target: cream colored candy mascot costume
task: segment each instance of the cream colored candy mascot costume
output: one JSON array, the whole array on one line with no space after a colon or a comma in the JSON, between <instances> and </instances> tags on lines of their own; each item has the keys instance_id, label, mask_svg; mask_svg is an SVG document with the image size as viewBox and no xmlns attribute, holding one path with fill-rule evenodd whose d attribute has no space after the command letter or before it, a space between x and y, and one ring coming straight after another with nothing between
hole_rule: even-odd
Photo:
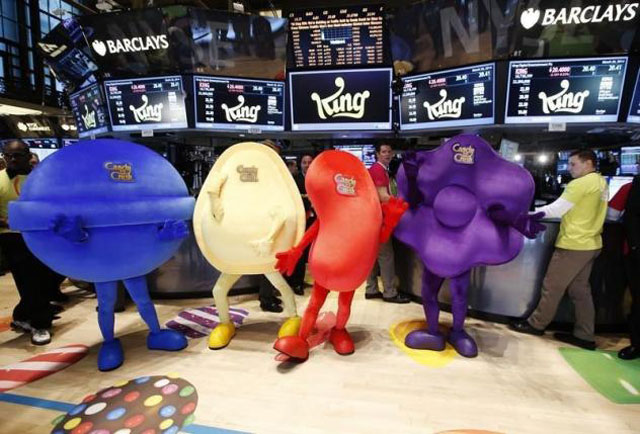
<instances>
[{"instance_id":1,"label":"cream colored candy mascot costume","mask_svg":"<svg viewBox=\"0 0 640 434\"><path fill-rule=\"evenodd\" d=\"M232 287L243 274L263 274L281 293L287 319L279 331L278 337L297 335L301 319L297 315L293 291L280 273L275 269L276 253L288 250L299 242L305 230L305 214L302 200L295 183L285 164L277 153L265 145L246 141L230 147L216 161L205 182L196 203L193 221L196 240L206 259L221 273L213 289L213 295L221 321L211 333L209 340L209 349L220 349L226 347L235 334L235 327L230 318L227 294Z\"/></svg>"}]
</instances>

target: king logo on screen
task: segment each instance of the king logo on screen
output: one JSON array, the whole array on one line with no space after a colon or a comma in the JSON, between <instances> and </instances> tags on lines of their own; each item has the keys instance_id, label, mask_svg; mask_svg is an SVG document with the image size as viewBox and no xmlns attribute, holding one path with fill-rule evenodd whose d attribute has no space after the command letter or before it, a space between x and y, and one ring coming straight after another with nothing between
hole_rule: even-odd
<instances>
[{"instance_id":1,"label":"king logo on screen","mask_svg":"<svg viewBox=\"0 0 640 434\"><path fill-rule=\"evenodd\" d=\"M530 29L539 23L543 26L555 25L584 24L599 23L606 22L610 23L631 21L636 18L639 3L635 2L633 3L603 5L592 5L584 7L577 6L557 9L551 8L545 9L543 13L539 10L532 7L523 11L520 17L520 23L526 30Z\"/></svg>"},{"instance_id":2,"label":"king logo on screen","mask_svg":"<svg viewBox=\"0 0 640 434\"><path fill-rule=\"evenodd\" d=\"M335 82L338 91L329 96L323 98L316 92L311 93L311 99L316 103L317 107L318 116L323 119L338 117L344 117L357 119L361 119L365 113L365 102L370 96L370 92L367 90L353 94L349 93L344 93L345 89L345 80L341 77L336 77Z\"/></svg>"},{"instance_id":3,"label":"king logo on screen","mask_svg":"<svg viewBox=\"0 0 640 434\"><path fill-rule=\"evenodd\" d=\"M86 128L88 129L95 128L96 126L96 115L95 111L89 111L87 106L85 103L84 107L85 111L85 114L81 114L81 117L83 121Z\"/></svg>"},{"instance_id":4,"label":"king logo on screen","mask_svg":"<svg viewBox=\"0 0 640 434\"><path fill-rule=\"evenodd\" d=\"M429 120L433 120L451 118L460 118L462 111L462 107L465 101L465 97L461 97L451 100L447 100L448 93L445 89L441 89L439 94L441 98L438 102L431 104L425 100L422 106L426 109Z\"/></svg>"},{"instance_id":5,"label":"king logo on screen","mask_svg":"<svg viewBox=\"0 0 640 434\"><path fill-rule=\"evenodd\" d=\"M261 109L261 105L251 106L245 105L245 99L243 95L238 95L237 99L238 99L239 104L230 108L225 102L221 106L225 112L225 116L228 122L242 121L247 122L253 123L257 122L258 118L258 114Z\"/></svg>"},{"instance_id":6,"label":"king logo on screen","mask_svg":"<svg viewBox=\"0 0 640 434\"><path fill-rule=\"evenodd\" d=\"M542 109L545 114L562 113L570 113L574 114L581 113L583 109L585 100L589 96L590 92L588 89L580 92L569 92L570 84L568 80L562 80L560 84L562 90L556 94L547 96L545 92L540 92L538 95L539 99L542 100Z\"/></svg>"},{"instance_id":7,"label":"king logo on screen","mask_svg":"<svg viewBox=\"0 0 640 434\"><path fill-rule=\"evenodd\" d=\"M162 120L162 111L163 105L162 103L151 105L149 103L148 98L145 94L141 96L142 101L142 105L137 108L130 104L129 109L133 112L134 116L136 122L158 122Z\"/></svg>"}]
</instances>

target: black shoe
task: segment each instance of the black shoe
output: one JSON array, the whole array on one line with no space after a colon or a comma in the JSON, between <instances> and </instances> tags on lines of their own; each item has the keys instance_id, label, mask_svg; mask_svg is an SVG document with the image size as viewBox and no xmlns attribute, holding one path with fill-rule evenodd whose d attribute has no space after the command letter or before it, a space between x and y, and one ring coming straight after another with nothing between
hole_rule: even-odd
<instances>
[{"instance_id":1,"label":"black shoe","mask_svg":"<svg viewBox=\"0 0 640 434\"><path fill-rule=\"evenodd\" d=\"M521 333L529 334L533 335L540 336L544 335L544 330L537 329L530 325L527 320L518 320L510 323L509 328L514 331Z\"/></svg>"},{"instance_id":2,"label":"black shoe","mask_svg":"<svg viewBox=\"0 0 640 434\"><path fill-rule=\"evenodd\" d=\"M640 358L640 347L635 346L631 345L620 350L618 354L618 358L625 360L633 360L637 358Z\"/></svg>"},{"instance_id":3,"label":"black shoe","mask_svg":"<svg viewBox=\"0 0 640 434\"><path fill-rule=\"evenodd\" d=\"M65 309L61 306L56 304L50 303L51 309L54 315L62 312Z\"/></svg>"},{"instance_id":4,"label":"black shoe","mask_svg":"<svg viewBox=\"0 0 640 434\"><path fill-rule=\"evenodd\" d=\"M403 294L398 293L398 294L393 297L384 297L383 295L383 301L391 303L404 304L408 303L412 300L409 297Z\"/></svg>"},{"instance_id":5,"label":"black shoe","mask_svg":"<svg viewBox=\"0 0 640 434\"><path fill-rule=\"evenodd\" d=\"M276 303L272 301L268 301L270 302L262 302L261 301L260 306L263 311L279 313L283 311L283 307L279 304Z\"/></svg>"},{"instance_id":6,"label":"black shoe","mask_svg":"<svg viewBox=\"0 0 640 434\"><path fill-rule=\"evenodd\" d=\"M381 292L377 291L374 293L365 293L365 299L372 299L383 298L383 296Z\"/></svg>"},{"instance_id":7,"label":"black shoe","mask_svg":"<svg viewBox=\"0 0 640 434\"><path fill-rule=\"evenodd\" d=\"M51 296L51 301L61 303L65 303L69 301L69 296L59 291L55 293L54 293L52 297Z\"/></svg>"},{"instance_id":8,"label":"black shoe","mask_svg":"<svg viewBox=\"0 0 640 434\"><path fill-rule=\"evenodd\" d=\"M593 341L589 341L575 337L572 333L558 332L554 333L554 338L562 342L575 346L588 350L592 350L592 351L596 349L596 343Z\"/></svg>"},{"instance_id":9,"label":"black shoe","mask_svg":"<svg viewBox=\"0 0 640 434\"><path fill-rule=\"evenodd\" d=\"M294 293L294 294L299 295L304 295L304 290L302 285L295 285L297 286L293 286L292 289Z\"/></svg>"},{"instance_id":10,"label":"black shoe","mask_svg":"<svg viewBox=\"0 0 640 434\"><path fill-rule=\"evenodd\" d=\"M114 313L120 313L125 311L125 307L124 305L120 305L116 304L114 307ZM95 309L97 313L98 311L98 307L97 305Z\"/></svg>"}]
</instances>

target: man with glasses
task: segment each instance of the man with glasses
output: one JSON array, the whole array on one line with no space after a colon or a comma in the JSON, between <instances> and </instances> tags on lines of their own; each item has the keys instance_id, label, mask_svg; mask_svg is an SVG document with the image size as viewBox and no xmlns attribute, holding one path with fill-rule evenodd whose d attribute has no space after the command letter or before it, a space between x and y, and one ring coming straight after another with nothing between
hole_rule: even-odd
<instances>
[{"instance_id":1,"label":"man with glasses","mask_svg":"<svg viewBox=\"0 0 640 434\"><path fill-rule=\"evenodd\" d=\"M6 169L0 171L0 246L7 262L20 296L20 301L14 309L12 327L17 330L31 333L31 342L35 345L45 345L51 341L50 327L54 316L54 311L50 303L50 294L54 287L58 287L64 278L51 270L34 256L28 249L21 234L10 230L8 222L8 204L19 197L22 184L32 169L30 162L32 155L25 143L16 140L8 143L4 146L3 154L7 165Z\"/></svg>"}]
</instances>

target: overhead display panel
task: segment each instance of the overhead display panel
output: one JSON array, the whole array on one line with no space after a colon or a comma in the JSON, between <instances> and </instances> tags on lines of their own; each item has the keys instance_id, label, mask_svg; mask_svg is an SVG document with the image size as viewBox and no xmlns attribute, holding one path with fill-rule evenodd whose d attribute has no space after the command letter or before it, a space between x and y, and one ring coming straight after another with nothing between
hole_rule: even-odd
<instances>
[{"instance_id":1,"label":"overhead display panel","mask_svg":"<svg viewBox=\"0 0 640 434\"><path fill-rule=\"evenodd\" d=\"M139 79L105 81L104 85L112 127L113 131L127 131L188 128L185 106L185 95L181 76L168 76Z\"/></svg>"},{"instance_id":2,"label":"overhead display panel","mask_svg":"<svg viewBox=\"0 0 640 434\"><path fill-rule=\"evenodd\" d=\"M631 106L630 106L627 118L627 122L636 123L640 123L640 72L639 72L635 85L634 90L634 94L633 94Z\"/></svg>"},{"instance_id":3,"label":"overhead display panel","mask_svg":"<svg viewBox=\"0 0 640 434\"><path fill-rule=\"evenodd\" d=\"M217 77L194 76L194 96L196 127L224 131L251 130L278 131L284 131L284 82Z\"/></svg>"},{"instance_id":4,"label":"overhead display panel","mask_svg":"<svg viewBox=\"0 0 640 434\"><path fill-rule=\"evenodd\" d=\"M391 84L392 72L390 67L370 69L293 72L289 74L289 98L291 114L291 131L371 130L378 131L391 130Z\"/></svg>"},{"instance_id":5,"label":"overhead display panel","mask_svg":"<svg viewBox=\"0 0 640 434\"><path fill-rule=\"evenodd\" d=\"M604 58L562 59L531 61L511 61L509 67L509 77L505 123L594 122L617 122L618 115L627 62L625 57Z\"/></svg>"},{"instance_id":6,"label":"overhead display panel","mask_svg":"<svg viewBox=\"0 0 640 434\"><path fill-rule=\"evenodd\" d=\"M365 65L380 65L388 63L384 28L383 6L360 6L292 11L289 15L290 42L291 48L289 55L289 66L295 68L333 67Z\"/></svg>"},{"instance_id":7,"label":"overhead display panel","mask_svg":"<svg viewBox=\"0 0 640 434\"><path fill-rule=\"evenodd\" d=\"M421 129L483 125L494 123L494 63L442 71L404 78L400 102L400 126L402 130L417 130Z\"/></svg>"},{"instance_id":8,"label":"overhead display panel","mask_svg":"<svg viewBox=\"0 0 640 434\"><path fill-rule=\"evenodd\" d=\"M105 103L100 86L96 84L71 95L70 96L70 103L72 111L78 131L78 137L84 137L105 133L109 131L109 123Z\"/></svg>"}]
</instances>

